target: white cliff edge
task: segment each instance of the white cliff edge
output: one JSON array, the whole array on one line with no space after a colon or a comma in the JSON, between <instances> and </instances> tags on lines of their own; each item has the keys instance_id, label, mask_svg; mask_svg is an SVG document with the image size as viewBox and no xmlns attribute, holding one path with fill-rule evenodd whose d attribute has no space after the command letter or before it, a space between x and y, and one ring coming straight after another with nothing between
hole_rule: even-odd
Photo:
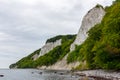
<instances>
[{"instance_id":1,"label":"white cliff edge","mask_svg":"<svg viewBox=\"0 0 120 80\"><path fill-rule=\"evenodd\" d=\"M76 50L75 49L75 45L80 45L86 40L88 36L87 32L93 27L97 24L99 24L100 23L102 19L105 14L105 11L102 6L96 7L98 6L95 7L89 11L88 12L84 17L80 28L75 40L73 43L72 45L71 43L70 51Z\"/></svg>"},{"instance_id":2,"label":"white cliff edge","mask_svg":"<svg viewBox=\"0 0 120 80\"><path fill-rule=\"evenodd\" d=\"M44 45L41 49L39 56L41 56L47 53L52 50L56 47L61 45L61 43L62 39L58 39L60 40L56 40L55 42L49 42Z\"/></svg>"},{"instance_id":3,"label":"white cliff edge","mask_svg":"<svg viewBox=\"0 0 120 80\"><path fill-rule=\"evenodd\" d=\"M44 45L41 49L40 53L39 54L35 54L32 58L34 59L32 60L35 60L41 56L45 55L46 54L52 50L56 47L61 45L62 43L62 39L58 39L60 40L56 40L55 42L49 42Z\"/></svg>"}]
</instances>

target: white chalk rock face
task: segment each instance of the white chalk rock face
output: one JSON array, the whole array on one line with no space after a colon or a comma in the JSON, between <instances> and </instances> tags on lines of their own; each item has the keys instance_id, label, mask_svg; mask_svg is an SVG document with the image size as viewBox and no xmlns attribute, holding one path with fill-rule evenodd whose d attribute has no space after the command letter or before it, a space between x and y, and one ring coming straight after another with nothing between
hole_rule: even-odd
<instances>
[{"instance_id":1,"label":"white chalk rock face","mask_svg":"<svg viewBox=\"0 0 120 80\"><path fill-rule=\"evenodd\" d=\"M32 56L32 59L35 60L38 58L39 54L36 54Z\"/></svg>"},{"instance_id":2,"label":"white chalk rock face","mask_svg":"<svg viewBox=\"0 0 120 80\"><path fill-rule=\"evenodd\" d=\"M52 50L56 47L61 45L62 43L61 44L62 40L63 39L59 39L59 40L54 41L56 42L51 42L47 43L42 47L40 52L39 57L47 53Z\"/></svg>"},{"instance_id":3,"label":"white chalk rock face","mask_svg":"<svg viewBox=\"0 0 120 80\"><path fill-rule=\"evenodd\" d=\"M102 19L105 14L105 11L103 7L99 5L95 7L89 11L88 12L84 17L82 23L81 27L80 27L79 31L75 40L71 46L70 51L76 50L75 49L75 45L79 45L83 43L86 39L88 36L87 32L93 27L97 24L101 22Z\"/></svg>"}]
</instances>

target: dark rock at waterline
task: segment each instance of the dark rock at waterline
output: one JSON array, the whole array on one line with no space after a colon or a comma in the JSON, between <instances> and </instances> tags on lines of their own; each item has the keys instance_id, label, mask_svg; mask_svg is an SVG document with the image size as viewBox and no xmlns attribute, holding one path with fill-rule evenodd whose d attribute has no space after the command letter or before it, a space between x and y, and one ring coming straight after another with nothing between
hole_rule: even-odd
<instances>
[{"instance_id":1,"label":"dark rock at waterline","mask_svg":"<svg viewBox=\"0 0 120 80\"><path fill-rule=\"evenodd\" d=\"M42 72L39 72L39 74L42 74Z\"/></svg>"},{"instance_id":2,"label":"dark rock at waterline","mask_svg":"<svg viewBox=\"0 0 120 80\"><path fill-rule=\"evenodd\" d=\"M30 72L33 74L35 72Z\"/></svg>"},{"instance_id":3,"label":"dark rock at waterline","mask_svg":"<svg viewBox=\"0 0 120 80\"><path fill-rule=\"evenodd\" d=\"M0 77L4 77L4 75L0 75Z\"/></svg>"},{"instance_id":4,"label":"dark rock at waterline","mask_svg":"<svg viewBox=\"0 0 120 80\"><path fill-rule=\"evenodd\" d=\"M64 73L59 73L60 75L64 75Z\"/></svg>"},{"instance_id":5,"label":"dark rock at waterline","mask_svg":"<svg viewBox=\"0 0 120 80\"><path fill-rule=\"evenodd\" d=\"M53 72L56 74L58 72Z\"/></svg>"}]
</instances>

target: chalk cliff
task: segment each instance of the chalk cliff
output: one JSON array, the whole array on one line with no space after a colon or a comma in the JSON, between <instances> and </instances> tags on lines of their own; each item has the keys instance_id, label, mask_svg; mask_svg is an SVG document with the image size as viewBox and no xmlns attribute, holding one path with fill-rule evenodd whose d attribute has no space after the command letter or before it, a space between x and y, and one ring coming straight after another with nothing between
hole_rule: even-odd
<instances>
[{"instance_id":1,"label":"chalk cliff","mask_svg":"<svg viewBox=\"0 0 120 80\"><path fill-rule=\"evenodd\" d=\"M100 23L103 18L104 14L105 16L105 11L103 7L99 5L98 5L89 11L88 12L84 17L82 21L82 23L76 38L72 45L71 46L70 50L73 51L75 49L75 45L79 45L83 43L86 39L88 36L87 32L93 27L97 24Z\"/></svg>"},{"instance_id":2,"label":"chalk cliff","mask_svg":"<svg viewBox=\"0 0 120 80\"><path fill-rule=\"evenodd\" d=\"M39 57L44 55L48 53L48 52L52 50L56 47L61 45L61 43L62 39L58 39L60 40L57 40L53 42L46 42L46 43L41 49L40 53L38 54L33 55L32 59L35 60L39 58Z\"/></svg>"},{"instance_id":3,"label":"chalk cliff","mask_svg":"<svg viewBox=\"0 0 120 80\"><path fill-rule=\"evenodd\" d=\"M60 40L56 40L55 42L49 42L44 45L41 49L39 56L39 57L47 53L56 47L61 45L61 43L62 39L58 39Z\"/></svg>"}]
</instances>

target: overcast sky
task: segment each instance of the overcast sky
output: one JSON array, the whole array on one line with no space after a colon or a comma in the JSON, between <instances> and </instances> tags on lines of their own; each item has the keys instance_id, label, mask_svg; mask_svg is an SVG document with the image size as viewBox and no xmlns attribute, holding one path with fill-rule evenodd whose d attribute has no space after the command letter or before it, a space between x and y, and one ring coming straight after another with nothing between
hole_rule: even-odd
<instances>
[{"instance_id":1,"label":"overcast sky","mask_svg":"<svg viewBox=\"0 0 120 80\"><path fill-rule=\"evenodd\" d=\"M9 65L17 61L21 58L40 48L45 42L48 38L61 34L76 34L78 31L80 27L81 21L86 12L93 7L98 3L103 5L104 6L109 5L111 4L113 0L0 0L0 68L8 68Z\"/></svg>"}]
</instances>

